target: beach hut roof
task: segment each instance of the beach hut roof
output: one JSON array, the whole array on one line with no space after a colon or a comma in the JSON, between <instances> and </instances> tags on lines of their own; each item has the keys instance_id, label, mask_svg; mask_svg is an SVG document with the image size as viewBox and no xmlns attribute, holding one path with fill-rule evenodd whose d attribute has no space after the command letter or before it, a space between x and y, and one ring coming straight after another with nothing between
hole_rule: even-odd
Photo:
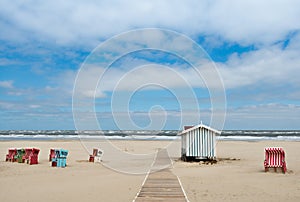
<instances>
[{"instance_id":1,"label":"beach hut roof","mask_svg":"<svg viewBox=\"0 0 300 202\"><path fill-rule=\"evenodd\" d=\"M181 135L182 135L188 132L198 128L204 128L209 130L212 131L217 134L221 134L221 132L217 130L205 125L201 123L197 125L189 128L185 130L184 130L178 134Z\"/></svg>"}]
</instances>

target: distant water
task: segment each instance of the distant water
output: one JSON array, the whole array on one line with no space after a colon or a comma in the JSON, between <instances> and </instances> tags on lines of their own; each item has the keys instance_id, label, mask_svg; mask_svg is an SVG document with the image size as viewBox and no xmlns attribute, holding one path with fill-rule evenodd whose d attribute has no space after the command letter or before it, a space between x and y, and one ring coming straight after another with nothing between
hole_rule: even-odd
<instances>
[{"instance_id":1,"label":"distant water","mask_svg":"<svg viewBox=\"0 0 300 202\"><path fill-rule=\"evenodd\" d=\"M111 130L99 131L92 131L58 130L33 130L35 131L27 130L7 130L3 131L0 131L0 141L7 140L65 140L88 139L101 139L124 140L171 140L180 139L180 136L177 135L179 131L172 130L156 131L129 131L131 130L123 131L115 131ZM293 141L300 141L300 130L291 131L275 130L226 130L221 133L222 134L216 138L222 140L226 140L253 141L270 140Z\"/></svg>"},{"instance_id":2,"label":"distant water","mask_svg":"<svg viewBox=\"0 0 300 202\"><path fill-rule=\"evenodd\" d=\"M300 130L226 130L222 132L218 139L223 140L231 140L252 141L268 140L291 141L300 141Z\"/></svg>"}]
</instances>

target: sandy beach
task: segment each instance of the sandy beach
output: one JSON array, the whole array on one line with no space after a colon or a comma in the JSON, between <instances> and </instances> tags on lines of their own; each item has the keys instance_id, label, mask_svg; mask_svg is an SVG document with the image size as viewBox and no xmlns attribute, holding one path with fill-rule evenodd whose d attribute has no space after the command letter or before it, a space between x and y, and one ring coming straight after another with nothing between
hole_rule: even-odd
<instances>
[{"instance_id":1,"label":"sandy beach","mask_svg":"<svg viewBox=\"0 0 300 202\"><path fill-rule=\"evenodd\" d=\"M80 141L0 141L0 154L1 158L0 165L0 201L107 201L132 201L140 189L146 175L133 175L120 173L107 168L100 164L87 162L89 156ZM257 142L235 141L219 141L217 145L217 155L221 160L217 164L209 165L197 162L189 163L179 161L180 153L180 142L176 143L178 150L171 154L174 162L172 172L178 176L187 195L189 201L272 201L300 201L300 159L298 155L300 142L279 142L265 141ZM282 146L285 150L288 170L286 174L272 172L265 173L263 168L264 150L268 146ZM5 162L5 155L10 147L35 147L41 149L39 156L39 165L30 165L25 164ZM116 141L112 142L123 151L136 153L154 150L164 147L169 142L165 141ZM50 148L64 148L69 150L66 168L59 168L51 167L48 158Z\"/></svg>"}]
</instances>

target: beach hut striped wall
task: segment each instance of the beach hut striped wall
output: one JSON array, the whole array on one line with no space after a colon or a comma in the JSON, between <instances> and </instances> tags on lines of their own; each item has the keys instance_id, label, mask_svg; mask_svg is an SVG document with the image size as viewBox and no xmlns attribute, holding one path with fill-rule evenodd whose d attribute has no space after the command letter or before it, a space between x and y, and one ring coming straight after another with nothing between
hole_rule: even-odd
<instances>
[{"instance_id":1,"label":"beach hut striped wall","mask_svg":"<svg viewBox=\"0 0 300 202\"><path fill-rule=\"evenodd\" d=\"M216 135L219 135L221 132L217 130L211 128L201 123L201 124L192 127L188 126L189 127L184 127L185 129L180 133L179 134L181 137L181 156L182 160L187 161L197 159L203 160L206 159L211 160L216 159Z\"/></svg>"}]
</instances>

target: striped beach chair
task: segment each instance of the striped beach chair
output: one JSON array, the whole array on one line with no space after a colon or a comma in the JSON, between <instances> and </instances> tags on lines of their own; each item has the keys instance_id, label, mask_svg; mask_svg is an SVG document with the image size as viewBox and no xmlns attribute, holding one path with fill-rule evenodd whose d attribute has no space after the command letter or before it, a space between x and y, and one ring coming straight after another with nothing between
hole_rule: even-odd
<instances>
[{"instance_id":1,"label":"striped beach chair","mask_svg":"<svg viewBox=\"0 0 300 202\"><path fill-rule=\"evenodd\" d=\"M21 148L19 149L17 149L17 153L14 157L16 162L20 163L24 163L23 158L25 154L25 149Z\"/></svg>"},{"instance_id":2,"label":"striped beach chair","mask_svg":"<svg viewBox=\"0 0 300 202\"><path fill-rule=\"evenodd\" d=\"M28 162L30 165L37 164L38 164L38 157L40 150L36 148L32 148L32 150L30 154L29 155Z\"/></svg>"},{"instance_id":3,"label":"striped beach chair","mask_svg":"<svg viewBox=\"0 0 300 202\"><path fill-rule=\"evenodd\" d=\"M89 160L89 162L101 162L101 158L103 153L100 149L95 148L93 149L93 153L94 154L90 155Z\"/></svg>"},{"instance_id":4,"label":"striped beach chair","mask_svg":"<svg viewBox=\"0 0 300 202\"><path fill-rule=\"evenodd\" d=\"M287 171L285 157L285 153L283 149L284 148L278 147L267 147L269 148L265 148L265 159L264 163L265 171L266 173L269 169L270 168L274 168L276 172L277 170L277 168L282 168L282 172L284 173Z\"/></svg>"},{"instance_id":5,"label":"striped beach chair","mask_svg":"<svg viewBox=\"0 0 300 202\"><path fill-rule=\"evenodd\" d=\"M6 156L6 161L14 162L15 160L15 156L17 153L17 149L15 148L11 148L9 149L8 150L8 154Z\"/></svg>"},{"instance_id":6,"label":"striped beach chair","mask_svg":"<svg viewBox=\"0 0 300 202\"><path fill-rule=\"evenodd\" d=\"M25 153L23 157L22 156L23 162L29 163L29 158L32 152L33 148L25 148Z\"/></svg>"},{"instance_id":7,"label":"striped beach chair","mask_svg":"<svg viewBox=\"0 0 300 202\"><path fill-rule=\"evenodd\" d=\"M102 154L103 156L103 151L99 149L96 156L95 157L94 163L95 162L101 163L99 162L101 162Z\"/></svg>"},{"instance_id":8,"label":"striped beach chair","mask_svg":"<svg viewBox=\"0 0 300 202\"><path fill-rule=\"evenodd\" d=\"M62 149L50 149L49 160L51 157L51 166L54 167L61 167L63 168L67 166L67 164L66 159L68 154L68 150Z\"/></svg>"},{"instance_id":9,"label":"striped beach chair","mask_svg":"<svg viewBox=\"0 0 300 202\"><path fill-rule=\"evenodd\" d=\"M50 149L49 158L49 162L51 162L53 158L57 157L56 156L55 149Z\"/></svg>"}]
</instances>

